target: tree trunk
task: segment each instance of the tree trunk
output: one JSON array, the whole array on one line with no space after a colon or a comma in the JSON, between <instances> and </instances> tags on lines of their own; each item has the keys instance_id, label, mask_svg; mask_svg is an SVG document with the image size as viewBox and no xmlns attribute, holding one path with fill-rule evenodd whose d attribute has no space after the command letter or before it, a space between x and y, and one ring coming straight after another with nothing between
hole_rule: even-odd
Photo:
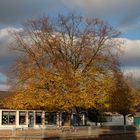
<instances>
[{"instance_id":1,"label":"tree trunk","mask_svg":"<svg viewBox=\"0 0 140 140\"><path fill-rule=\"evenodd\" d=\"M66 113L64 118L63 119L63 126L70 126L71 124L71 114L67 113Z\"/></svg>"},{"instance_id":2,"label":"tree trunk","mask_svg":"<svg viewBox=\"0 0 140 140\"><path fill-rule=\"evenodd\" d=\"M123 117L124 121L124 132L126 132L126 115L124 113Z\"/></svg>"},{"instance_id":3,"label":"tree trunk","mask_svg":"<svg viewBox=\"0 0 140 140\"><path fill-rule=\"evenodd\" d=\"M124 121L124 125L126 125L126 115L123 115Z\"/></svg>"}]
</instances>

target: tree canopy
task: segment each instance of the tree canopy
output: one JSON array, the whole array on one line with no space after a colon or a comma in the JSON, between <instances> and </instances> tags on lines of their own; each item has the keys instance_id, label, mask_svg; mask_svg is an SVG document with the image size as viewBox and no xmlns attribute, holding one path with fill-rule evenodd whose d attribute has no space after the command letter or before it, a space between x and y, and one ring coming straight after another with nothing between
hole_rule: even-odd
<instances>
[{"instance_id":1,"label":"tree canopy","mask_svg":"<svg viewBox=\"0 0 140 140\"><path fill-rule=\"evenodd\" d=\"M130 114L134 114L135 95L133 91L133 88L130 83L128 79L124 77L122 72L120 71L118 71L113 74L115 74L114 78L115 76L114 83L114 87L110 93L109 98L109 110L112 112L116 112L122 115L123 115L124 119L124 125L126 125L126 115Z\"/></svg>"},{"instance_id":2,"label":"tree canopy","mask_svg":"<svg viewBox=\"0 0 140 140\"><path fill-rule=\"evenodd\" d=\"M23 109L44 109L53 111L58 110L64 110L68 111L75 107L90 108L96 108L100 105L105 103L106 96L112 90L114 78L114 71L119 69L118 57L119 51L119 47L122 43L116 39L120 33L109 25L100 19L94 18L91 19L80 16L73 14L67 16L59 15L55 20L49 17L44 17L37 19L33 20L29 20L24 26L22 31L14 33L16 44L12 49L16 51L18 55L19 54L15 63L13 66L10 78L11 90L15 93L9 97L9 102L5 105L10 108Z\"/></svg>"}]
</instances>

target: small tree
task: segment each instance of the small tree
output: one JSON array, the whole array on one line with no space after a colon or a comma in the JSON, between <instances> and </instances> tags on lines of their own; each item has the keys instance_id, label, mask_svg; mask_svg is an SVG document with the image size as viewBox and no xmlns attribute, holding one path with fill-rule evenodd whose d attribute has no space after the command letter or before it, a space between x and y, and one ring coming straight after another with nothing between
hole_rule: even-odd
<instances>
[{"instance_id":1,"label":"small tree","mask_svg":"<svg viewBox=\"0 0 140 140\"><path fill-rule=\"evenodd\" d=\"M117 71L119 72L115 72L115 76L113 77L115 77L114 86L115 86L112 91L112 92L109 96L110 105L109 107L112 112L116 112L123 115L124 121L124 127L126 124L126 115L127 115L134 112L133 103L134 105L134 97L132 93L132 89L129 83L124 77L122 73L122 72Z\"/></svg>"}]
</instances>

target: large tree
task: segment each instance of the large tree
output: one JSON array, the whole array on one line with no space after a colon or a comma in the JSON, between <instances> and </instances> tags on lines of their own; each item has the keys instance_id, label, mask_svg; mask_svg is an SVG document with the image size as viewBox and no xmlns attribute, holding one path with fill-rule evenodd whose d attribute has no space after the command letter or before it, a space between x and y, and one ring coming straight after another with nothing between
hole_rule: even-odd
<instances>
[{"instance_id":1,"label":"large tree","mask_svg":"<svg viewBox=\"0 0 140 140\"><path fill-rule=\"evenodd\" d=\"M57 110L63 110L68 111L72 109L77 107L88 108L97 108L101 102L103 104L106 95L109 93L112 86L113 77L113 73L114 69L119 69L118 60L118 46L120 46L120 42L114 38L118 37L119 32L109 25L103 21L99 19L95 18L89 19L73 14L67 16L59 15L55 20L48 17L43 17L39 19L31 20L26 23L22 31L14 34L16 45L12 48L19 54L15 64L13 67L11 76L10 77L11 90L15 93L8 100L12 100L6 104L7 107L19 109L32 109L30 108L39 109L45 109L53 111Z\"/></svg>"}]
</instances>

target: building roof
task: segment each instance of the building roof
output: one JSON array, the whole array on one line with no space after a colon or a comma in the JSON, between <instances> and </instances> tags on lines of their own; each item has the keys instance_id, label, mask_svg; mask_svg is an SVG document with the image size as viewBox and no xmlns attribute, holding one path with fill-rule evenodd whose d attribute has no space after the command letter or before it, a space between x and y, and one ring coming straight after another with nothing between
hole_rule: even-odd
<instances>
[{"instance_id":1,"label":"building roof","mask_svg":"<svg viewBox=\"0 0 140 140\"><path fill-rule=\"evenodd\" d=\"M5 98L9 96L10 94L10 92L8 91L0 91L0 100Z\"/></svg>"}]
</instances>

